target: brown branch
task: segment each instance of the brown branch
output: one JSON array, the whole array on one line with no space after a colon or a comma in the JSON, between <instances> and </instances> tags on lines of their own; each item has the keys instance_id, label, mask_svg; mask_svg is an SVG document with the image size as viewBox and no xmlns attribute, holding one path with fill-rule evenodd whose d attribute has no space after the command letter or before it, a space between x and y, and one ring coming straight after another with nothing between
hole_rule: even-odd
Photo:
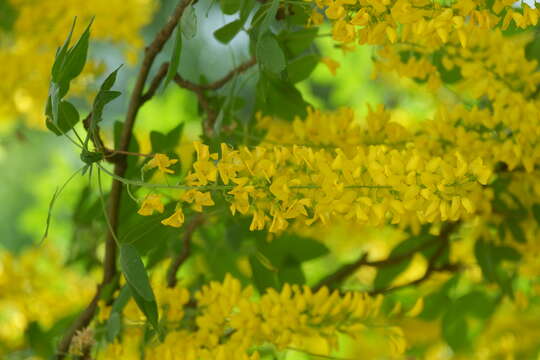
<instances>
[{"instance_id":1,"label":"brown branch","mask_svg":"<svg viewBox=\"0 0 540 360\"><path fill-rule=\"evenodd\" d=\"M373 290L369 292L370 295L374 295L386 293L398 290L407 287L419 284L429 279L435 272L452 271L452 272L461 269L461 266L458 264L447 264L440 266L435 265L436 261L441 257L444 252L444 250L448 245L447 241L438 248L435 254L431 257L429 261L428 266L425 272L421 277L407 283L402 284L391 287Z\"/></svg>"},{"instance_id":2,"label":"brown branch","mask_svg":"<svg viewBox=\"0 0 540 360\"><path fill-rule=\"evenodd\" d=\"M439 241L447 242L450 234L457 228L457 223L451 223L442 230L436 241L427 241L408 252L381 260L373 261L368 261L366 253L361 255L356 261L342 266L333 273L324 278L312 288L314 291L319 290L322 286L334 287L342 282L357 271L361 266L377 267L377 268L394 265L402 262L410 258L416 253L432 246Z\"/></svg>"},{"instance_id":3,"label":"brown branch","mask_svg":"<svg viewBox=\"0 0 540 360\"><path fill-rule=\"evenodd\" d=\"M257 63L256 58L252 57L251 59L245 62L232 70L221 79L211 83L207 84L202 84L198 86L203 90L216 90L222 87L234 77L237 75L242 73L246 71Z\"/></svg>"},{"instance_id":4,"label":"brown branch","mask_svg":"<svg viewBox=\"0 0 540 360\"><path fill-rule=\"evenodd\" d=\"M198 227L204 223L204 216L201 214L196 214L192 219L185 229L183 235L183 246L181 251L173 260L168 270L167 275L167 286L170 288L174 288L177 283L177 272L180 267L187 259L190 255L191 251L191 241L193 234Z\"/></svg>"},{"instance_id":5,"label":"brown branch","mask_svg":"<svg viewBox=\"0 0 540 360\"><path fill-rule=\"evenodd\" d=\"M169 63L165 62L160 67L158 71L151 82L149 87L147 91L141 96L141 106L153 97L157 91L163 80L167 74L169 65Z\"/></svg>"},{"instance_id":6,"label":"brown branch","mask_svg":"<svg viewBox=\"0 0 540 360\"><path fill-rule=\"evenodd\" d=\"M122 183L117 180L113 179L109 197L108 214L111 229L108 233L105 245L105 256L103 266L103 277L94 297L87 307L77 318L61 340L57 348L57 360L65 357L76 331L88 326L96 311L98 301L105 286L112 282L117 273L116 258L117 250L114 233L118 227L122 188ZM142 104L143 92L150 70L157 55L163 48L179 21L184 11L192 0L180 0L171 17L159 32L151 43L145 50L145 55L130 100L119 145L119 151L128 151L137 114ZM115 163L114 174L122 178L127 170L126 154L119 154L118 158Z\"/></svg>"},{"instance_id":7,"label":"brown branch","mask_svg":"<svg viewBox=\"0 0 540 360\"><path fill-rule=\"evenodd\" d=\"M203 125L204 129L206 135L212 135L214 124L217 117L217 113L210 105L205 95L205 91L212 90L217 90L222 87L235 76L244 72L256 64L256 58L253 57L232 70L219 80L206 84L197 84L185 79L179 74L175 75L174 80L178 86L190 91L194 92L198 99L199 103L207 115L207 118Z\"/></svg>"}]
</instances>

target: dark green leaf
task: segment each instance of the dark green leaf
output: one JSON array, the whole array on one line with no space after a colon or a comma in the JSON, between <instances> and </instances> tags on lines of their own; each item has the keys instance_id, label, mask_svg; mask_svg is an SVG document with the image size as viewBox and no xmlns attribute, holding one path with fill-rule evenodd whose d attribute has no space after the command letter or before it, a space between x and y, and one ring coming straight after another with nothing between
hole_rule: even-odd
<instances>
[{"instance_id":1,"label":"dark green leaf","mask_svg":"<svg viewBox=\"0 0 540 360\"><path fill-rule=\"evenodd\" d=\"M113 342L120 332L122 325L121 314L117 312L113 312L107 321L106 328L106 335L107 341L112 342Z\"/></svg>"},{"instance_id":2,"label":"dark green leaf","mask_svg":"<svg viewBox=\"0 0 540 360\"><path fill-rule=\"evenodd\" d=\"M103 82L100 88L101 91L106 91L111 89L114 84L115 84L118 72L122 65L119 66L119 67L109 74L105 80Z\"/></svg>"},{"instance_id":3,"label":"dark green leaf","mask_svg":"<svg viewBox=\"0 0 540 360\"><path fill-rule=\"evenodd\" d=\"M43 358L48 358L54 354L54 348L50 338L50 334L42 328L38 322L32 321L27 326L25 334L28 341L28 344L36 354Z\"/></svg>"},{"instance_id":4,"label":"dark green leaf","mask_svg":"<svg viewBox=\"0 0 540 360\"><path fill-rule=\"evenodd\" d=\"M145 315L148 320L153 327L155 331L159 333L159 326L158 309L157 304L155 300L149 301L142 297L133 286L132 287L130 283L130 287L132 295L139 308Z\"/></svg>"},{"instance_id":5,"label":"dark green leaf","mask_svg":"<svg viewBox=\"0 0 540 360\"><path fill-rule=\"evenodd\" d=\"M60 81L62 69L66 60L66 56L75 26L76 22L76 18L75 18L69 33L63 45L59 48L57 50L51 73L52 73L52 81L57 83Z\"/></svg>"},{"instance_id":6,"label":"dark green leaf","mask_svg":"<svg viewBox=\"0 0 540 360\"><path fill-rule=\"evenodd\" d=\"M243 22L239 19L225 25L214 32L214 37L219 41L224 44L229 43L238 33L242 28Z\"/></svg>"},{"instance_id":7,"label":"dark green leaf","mask_svg":"<svg viewBox=\"0 0 540 360\"><path fill-rule=\"evenodd\" d=\"M318 32L318 28L315 27L311 28L307 28L301 29L297 31L284 31L279 34L278 37L286 50L291 57L295 57L300 55L306 50L311 47L316 36Z\"/></svg>"},{"instance_id":8,"label":"dark green leaf","mask_svg":"<svg viewBox=\"0 0 540 360\"><path fill-rule=\"evenodd\" d=\"M283 81L267 74L261 74L257 86L257 106L264 114L276 116L282 119L292 121L295 116L305 117L307 113L306 109L310 105L305 102L301 94L291 83Z\"/></svg>"},{"instance_id":9,"label":"dark green leaf","mask_svg":"<svg viewBox=\"0 0 540 360\"><path fill-rule=\"evenodd\" d=\"M493 255L493 245L487 242L482 239L476 240L475 249L475 256L485 278L489 281L495 281L497 276L496 277L497 262Z\"/></svg>"},{"instance_id":10,"label":"dark green leaf","mask_svg":"<svg viewBox=\"0 0 540 360\"><path fill-rule=\"evenodd\" d=\"M512 219L512 220L508 221L507 226L511 233L514 240L520 243L525 243L527 242L525 234L522 229L518 222Z\"/></svg>"},{"instance_id":11,"label":"dark green leaf","mask_svg":"<svg viewBox=\"0 0 540 360\"><path fill-rule=\"evenodd\" d=\"M279 268L278 275L280 283L298 284L300 285L305 284L306 280L302 267L301 263L295 257L289 256L284 260L284 265Z\"/></svg>"},{"instance_id":12,"label":"dark green leaf","mask_svg":"<svg viewBox=\"0 0 540 360\"><path fill-rule=\"evenodd\" d=\"M260 65L263 69L271 73L278 74L286 68L287 64L285 56L278 42L273 34L267 33L261 37L257 43L256 51L256 55Z\"/></svg>"},{"instance_id":13,"label":"dark green leaf","mask_svg":"<svg viewBox=\"0 0 540 360\"><path fill-rule=\"evenodd\" d=\"M443 65L442 60L444 53L440 50L433 54L432 61L435 66L436 66L439 73L443 82L450 84L452 84L463 79L461 72L460 66L455 66L449 70Z\"/></svg>"},{"instance_id":14,"label":"dark green leaf","mask_svg":"<svg viewBox=\"0 0 540 360\"><path fill-rule=\"evenodd\" d=\"M447 312L443 318L442 323L442 333L443 337L452 348L456 351L462 350L470 347L470 341L469 336L468 325L464 317L459 314L452 312Z\"/></svg>"},{"instance_id":15,"label":"dark green leaf","mask_svg":"<svg viewBox=\"0 0 540 360\"><path fill-rule=\"evenodd\" d=\"M15 7L7 0L0 0L0 29L7 32L11 31L15 22L17 18L18 13Z\"/></svg>"},{"instance_id":16,"label":"dark green leaf","mask_svg":"<svg viewBox=\"0 0 540 360\"><path fill-rule=\"evenodd\" d=\"M243 25L247 19L254 8L255 4L255 0L242 0L242 5L240 11L240 19L242 23Z\"/></svg>"},{"instance_id":17,"label":"dark green leaf","mask_svg":"<svg viewBox=\"0 0 540 360\"><path fill-rule=\"evenodd\" d=\"M316 55L307 55L298 58L290 62L287 66L287 72L289 76L289 80L293 83L299 82L308 78L315 68L319 62L320 57Z\"/></svg>"},{"instance_id":18,"label":"dark green leaf","mask_svg":"<svg viewBox=\"0 0 540 360\"><path fill-rule=\"evenodd\" d=\"M540 204L538 203L534 203L532 206L532 213L534 218L539 225L540 225Z\"/></svg>"},{"instance_id":19,"label":"dark green leaf","mask_svg":"<svg viewBox=\"0 0 540 360\"><path fill-rule=\"evenodd\" d=\"M224 14L231 15L239 11L242 4L242 0L220 0L220 5L221 9Z\"/></svg>"},{"instance_id":20,"label":"dark green leaf","mask_svg":"<svg viewBox=\"0 0 540 360\"><path fill-rule=\"evenodd\" d=\"M476 241L475 248L475 256L485 279L489 282L493 282L497 283L503 292L513 298L513 294L512 281L515 275L510 273L501 266L500 267L502 261L518 261L521 257L517 251L509 247L503 246L497 246L494 244L480 239Z\"/></svg>"},{"instance_id":21,"label":"dark green leaf","mask_svg":"<svg viewBox=\"0 0 540 360\"><path fill-rule=\"evenodd\" d=\"M52 121L48 117L46 124L49 129L57 135L61 135L64 134L70 130L78 123L79 119L79 114L77 110L70 102L66 101L60 101L58 108L58 115L56 123Z\"/></svg>"},{"instance_id":22,"label":"dark green leaf","mask_svg":"<svg viewBox=\"0 0 540 360\"><path fill-rule=\"evenodd\" d=\"M150 132L150 140L152 148L152 153L165 153L172 152L179 143L181 139L184 127L184 123L180 123L179 125L172 129L169 133L165 134L155 131Z\"/></svg>"},{"instance_id":23,"label":"dark green leaf","mask_svg":"<svg viewBox=\"0 0 540 360\"><path fill-rule=\"evenodd\" d=\"M147 273L139 253L133 245L124 243L120 247L120 265L126 279L136 294L140 295L141 298L148 302L155 301L154 295L150 285Z\"/></svg>"},{"instance_id":24,"label":"dark green leaf","mask_svg":"<svg viewBox=\"0 0 540 360\"><path fill-rule=\"evenodd\" d=\"M103 110L106 105L121 95L121 92L115 91L110 90L114 84L116 80L117 74L120 67L119 67L111 73L104 81L101 86L99 91L94 100L92 111L92 124L93 126L99 123L102 119ZM92 128L91 131L95 131Z\"/></svg>"},{"instance_id":25,"label":"dark green leaf","mask_svg":"<svg viewBox=\"0 0 540 360\"><path fill-rule=\"evenodd\" d=\"M170 61L164 85L164 88L167 88L168 84L173 80L178 71L178 68L180 63L180 59L182 47L182 32L177 27L176 34Z\"/></svg>"},{"instance_id":26,"label":"dark green leaf","mask_svg":"<svg viewBox=\"0 0 540 360\"><path fill-rule=\"evenodd\" d=\"M113 303L111 311L112 312L122 313L122 312L124 308L127 304L132 295L131 291L128 285L124 285L120 291L118 296Z\"/></svg>"},{"instance_id":27,"label":"dark green leaf","mask_svg":"<svg viewBox=\"0 0 540 360\"><path fill-rule=\"evenodd\" d=\"M90 32L90 28L92 24L93 18L75 45L70 49L66 52L65 62L62 67L60 74L60 82L66 81L68 82L78 76L82 71L86 62L89 43Z\"/></svg>"},{"instance_id":28,"label":"dark green leaf","mask_svg":"<svg viewBox=\"0 0 540 360\"><path fill-rule=\"evenodd\" d=\"M249 262L251 267L253 279L253 283L260 293L261 292L268 288L277 288L278 286L277 273L262 264L259 258L255 256L249 256Z\"/></svg>"}]
</instances>

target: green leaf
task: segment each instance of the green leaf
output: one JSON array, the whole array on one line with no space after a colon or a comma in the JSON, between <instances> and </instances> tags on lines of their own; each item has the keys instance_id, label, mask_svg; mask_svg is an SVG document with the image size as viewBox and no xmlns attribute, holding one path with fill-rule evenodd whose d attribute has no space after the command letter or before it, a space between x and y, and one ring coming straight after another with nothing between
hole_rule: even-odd
<instances>
[{"instance_id":1,"label":"green leaf","mask_svg":"<svg viewBox=\"0 0 540 360\"><path fill-rule=\"evenodd\" d=\"M106 324L106 338L108 342L113 342L120 333L122 328L122 312L132 295L131 287L127 284L122 287L118 296L113 303L110 316Z\"/></svg>"},{"instance_id":2,"label":"green leaf","mask_svg":"<svg viewBox=\"0 0 540 360\"><path fill-rule=\"evenodd\" d=\"M497 283L503 292L513 298L513 294L512 281L515 275L510 273L501 266L502 261L511 261L515 262L521 260L521 256L515 249L505 246L497 246L482 239L476 240L475 249L475 256L485 279L489 282L493 282Z\"/></svg>"},{"instance_id":3,"label":"green leaf","mask_svg":"<svg viewBox=\"0 0 540 360\"><path fill-rule=\"evenodd\" d=\"M318 64L320 59L320 57L316 55L307 55L298 58L290 62L287 66L287 72L289 76L289 80L293 83L299 82L308 78Z\"/></svg>"},{"instance_id":4,"label":"green leaf","mask_svg":"<svg viewBox=\"0 0 540 360\"><path fill-rule=\"evenodd\" d=\"M257 108L267 115L272 115L282 119L292 121L297 116L304 118L307 114L306 109L309 105L303 98L300 92L290 83L281 80L268 74L261 73L259 79L257 86Z\"/></svg>"},{"instance_id":5,"label":"green leaf","mask_svg":"<svg viewBox=\"0 0 540 360\"><path fill-rule=\"evenodd\" d=\"M120 245L120 263L122 271L128 283L142 299L149 302L155 301L154 294L150 285L148 276L140 255L134 246L130 244L125 243Z\"/></svg>"},{"instance_id":6,"label":"green leaf","mask_svg":"<svg viewBox=\"0 0 540 360\"><path fill-rule=\"evenodd\" d=\"M461 73L461 69L458 65L449 70L443 65L442 60L444 53L440 50L433 54L432 61L435 66L436 66L439 73L442 81L446 83L451 84L455 83L464 78Z\"/></svg>"},{"instance_id":7,"label":"green leaf","mask_svg":"<svg viewBox=\"0 0 540 360\"><path fill-rule=\"evenodd\" d=\"M185 10L181 18L180 24L182 32L186 39L191 39L196 36L197 32L197 17L195 9L193 5L189 5Z\"/></svg>"},{"instance_id":8,"label":"green leaf","mask_svg":"<svg viewBox=\"0 0 540 360\"><path fill-rule=\"evenodd\" d=\"M442 323L442 333L443 337L446 341L453 349L457 351L469 348L471 343L469 336L469 332L468 325L464 317L459 315L452 312L447 312L443 318Z\"/></svg>"},{"instance_id":9,"label":"green leaf","mask_svg":"<svg viewBox=\"0 0 540 360\"><path fill-rule=\"evenodd\" d=\"M119 66L119 67L109 74L100 87L101 92L102 91L106 91L111 89L114 84L115 84L118 72L122 65Z\"/></svg>"},{"instance_id":10,"label":"green leaf","mask_svg":"<svg viewBox=\"0 0 540 360\"><path fill-rule=\"evenodd\" d=\"M533 216L537 223L540 225L540 204L538 203L534 203L531 208Z\"/></svg>"},{"instance_id":11,"label":"green leaf","mask_svg":"<svg viewBox=\"0 0 540 360\"><path fill-rule=\"evenodd\" d=\"M72 48L68 50L66 54L65 61L61 69L60 76L60 82L65 81L70 81L79 75L82 71L86 62L89 43L90 32L90 28L92 24L93 18L77 42Z\"/></svg>"},{"instance_id":12,"label":"green leaf","mask_svg":"<svg viewBox=\"0 0 540 360\"><path fill-rule=\"evenodd\" d=\"M172 152L179 143L181 139L184 127L184 123L181 123L166 134L155 131L151 131L150 136L150 140L152 148L152 153L165 153Z\"/></svg>"},{"instance_id":13,"label":"green leaf","mask_svg":"<svg viewBox=\"0 0 540 360\"><path fill-rule=\"evenodd\" d=\"M182 33L179 28L177 28L173 48L173 52L172 52L170 61L166 76L164 85L164 89L166 89L168 85L174 78L178 71L178 68L180 63L180 59L182 47Z\"/></svg>"},{"instance_id":14,"label":"green leaf","mask_svg":"<svg viewBox=\"0 0 540 360\"><path fill-rule=\"evenodd\" d=\"M74 105L67 101L60 101L58 105L58 113L57 120L53 121L49 118L47 118L46 124L49 129L57 135L59 136L64 134L73 128L77 124L80 119L79 113L78 112Z\"/></svg>"},{"instance_id":15,"label":"green leaf","mask_svg":"<svg viewBox=\"0 0 540 360\"><path fill-rule=\"evenodd\" d=\"M296 284L301 285L306 283L306 279L302 268L302 264L295 258L291 256L286 257L283 265L279 267L278 276L281 284L287 283L292 284Z\"/></svg>"},{"instance_id":16,"label":"green leaf","mask_svg":"<svg viewBox=\"0 0 540 360\"><path fill-rule=\"evenodd\" d=\"M242 5L240 11L240 19L243 25L245 23L255 6L255 1L253 0L242 0Z\"/></svg>"},{"instance_id":17,"label":"green leaf","mask_svg":"<svg viewBox=\"0 0 540 360\"><path fill-rule=\"evenodd\" d=\"M112 342L113 342L116 337L117 337L121 330L122 324L121 316L122 315L117 312L113 312L107 321L106 328L106 335L107 341Z\"/></svg>"},{"instance_id":18,"label":"green leaf","mask_svg":"<svg viewBox=\"0 0 540 360\"><path fill-rule=\"evenodd\" d=\"M156 332L160 333L159 325L158 310L157 304L155 300L149 301L142 297L133 286L130 285L131 292L133 297L139 308L144 314Z\"/></svg>"},{"instance_id":19,"label":"green leaf","mask_svg":"<svg viewBox=\"0 0 540 360\"><path fill-rule=\"evenodd\" d=\"M254 255L249 257L249 261L252 272L253 282L258 291L261 292L268 288L276 288L279 286L277 274L276 272L270 269L261 262L261 259Z\"/></svg>"},{"instance_id":20,"label":"green leaf","mask_svg":"<svg viewBox=\"0 0 540 360\"><path fill-rule=\"evenodd\" d=\"M290 57L294 57L298 56L311 47L316 36L318 32L317 26L312 28L304 28L297 31L284 31L279 34L278 38L290 56Z\"/></svg>"},{"instance_id":21,"label":"green leaf","mask_svg":"<svg viewBox=\"0 0 540 360\"><path fill-rule=\"evenodd\" d=\"M116 80L117 74L121 66L108 75L108 76L104 81L101 86L99 91L94 100L92 111L92 125L95 125L102 121L102 114L105 106L112 101L121 95L121 92L117 91L110 91Z\"/></svg>"},{"instance_id":22,"label":"green leaf","mask_svg":"<svg viewBox=\"0 0 540 360\"><path fill-rule=\"evenodd\" d=\"M33 321L28 324L25 333L25 335L30 346L33 352L43 358L48 358L54 354L54 348L50 338L50 334L42 328L38 322Z\"/></svg>"},{"instance_id":23,"label":"green leaf","mask_svg":"<svg viewBox=\"0 0 540 360\"><path fill-rule=\"evenodd\" d=\"M495 281L496 279L497 259L494 258L493 253L493 245L487 242L482 239L476 240L475 249L475 256L485 278L489 281Z\"/></svg>"},{"instance_id":24,"label":"green leaf","mask_svg":"<svg viewBox=\"0 0 540 360\"><path fill-rule=\"evenodd\" d=\"M60 79L61 75L62 68L65 62L69 46L76 23L76 18L75 18L69 33L64 43L61 47L57 49L54 63L51 71L52 75L52 81L58 83Z\"/></svg>"},{"instance_id":25,"label":"green leaf","mask_svg":"<svg viewBox=\"0 0 540 360\"><path fill-rule=\"evenodd\" d=\"M220 5L221 9L224 14L231 15L239 11L242 4L242 0L220 0Z\"/></svg>"},{"instance_id":26,"label":"green leaf","mask_svg":"<svg viewBox=\"0 0 540 360\"><path fill-rule=\"evenodd\" d=\"M17 9L7 0L0 0L0 30L8 32L12 30L18 15Z\"/></svg>"},{"instance_id":27,"label":"green leaf","mask_svg":"<svg viewBox=\"0 0 540 360\"><path fill-rule=\"evenodd\" d=\"M514 240L520 243L526 243L527 241L525 234L518 222L512 219L513 220L509 220L507 224L508 228L510 231Z\"/></svg>"},{"instance_id":28,"label":"green leaf","mask_svg":"<svg viewBox=\"0 0 540 360\"><path fill-rule=\"evenodd\" d=\"M256 52L256 56L258 60L261 67L265 70L275 74L279 74L286 68L287 64L285 56L278 42L273 34L267 33L260 38L257 43Z\"/></svg>"},{"instance_id":29,"label":"green leaf","mask_svg":"<svg viewBox=\"0 0 540 360\"><path fill-rule=\"evenodd\" d=\"M122 313L122 312L124 308L127 304L132 295L131 291L128 285L124 285L121 289L118 296L113 303L111 311L112 312Z\"/></svg>"},{"instance_id":30,"label":"green leaf","mask_svg":"<svg viewBox=\"0 0 540 360\"><path fill-rule=\"evenodd\" d=\"M279 6L280 0L272 0L272 2L270 5L266 14L262 20L259 27L258 36L258 41L260 41L263 35L264 35L269 31L271 23L273 22L276 16Z\"/></svg>"},{"instance_id":31,"label":"green leaf","mask_svg":"<svg viewBox=\"0 0 540 360\"><path fill-rule=\"evenodd\" d=\"M239 32L242 29L243 23L240 19L238 19L221 27L214 32L214 37L219 41L224 44L229 43Z\"/></svg>"}]
</instances>

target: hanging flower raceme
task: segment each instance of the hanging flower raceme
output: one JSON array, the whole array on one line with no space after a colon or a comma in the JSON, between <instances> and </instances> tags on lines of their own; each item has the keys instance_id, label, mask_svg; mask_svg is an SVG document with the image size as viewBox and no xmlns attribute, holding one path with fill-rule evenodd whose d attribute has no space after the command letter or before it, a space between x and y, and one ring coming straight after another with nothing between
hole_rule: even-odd
<instances>
[{"instance_id":1,"label":"hanging flower raceme","mask_svg":"<svg viewBox=\"0 0 540 360\"><path fill-rule=\"evenodd\" d=\"M310 345L314 339L325 344L328 352L339 348L338 334L345 334L355 339L363 336L367 330L382 332L398 355L405 350L406 344L402 333L399 328L387 326L384 317L379 314L383 296L372 297L359 292L340 295L338 291L330 292L324 287L314 293L309 287L285 284L280 292L270 288L258 298L254 296L254 290L250 286L243 288L239 280L227 275L222 282L211 281L194 294L195 316L184 309L189 299L189 292L185 289L156 289L158 302L163 310L163 321L167 334L163 342L148 344L145 352L147 360L172 358L181 360L212 359L236 359L255 360L260 358L259 348L271 343L279 351L291 348L311 353ZM100 360L110 359L119 354L132 354L131 347L137 349L144 336L142 332L126 330L121 343L111 344L97 354ZM126 321L136 322L141 316L132 300L123 311ZM326 357L330 353L319 354Z\"/></svg>"}]
</instances>

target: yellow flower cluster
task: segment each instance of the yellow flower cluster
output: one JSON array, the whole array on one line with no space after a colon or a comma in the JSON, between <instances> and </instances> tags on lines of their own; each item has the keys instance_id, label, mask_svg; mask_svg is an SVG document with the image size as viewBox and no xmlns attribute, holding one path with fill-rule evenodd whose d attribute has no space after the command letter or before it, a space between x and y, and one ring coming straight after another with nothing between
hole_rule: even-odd
<instances>
[{"instance_id":1,"label":"yellow flower cluster","mask_svg":"<svg viewBox=\"0 0 540 360\"><path fill-rule=\"evenodd\" d=\"M279 351L291 348L309 351L310 340L315 339L326 344L329 350L337 349L338 345L337 337L338 333L358 338L371 325L375 325L383 331L397 353L402 353L406 346L401 332L398 328L386 327L379 311L383 296L372 298L363 293L348 293L341 295L336 291L330 294L326 287L314 293L308 286L284 285L280 292L270 289L258 298L254 295L252 287L243 288L239 281L227 275L223 282L212 282L204 286L194 294L196 305L196 316L186 316L183 308L190 298L186 289L168 289L166 293L158 289L158 301L163 301L167 311L163 313L167 334L164 342L149 345L145 350L147 359L169 359L188 360L207 359L218 360L235 359L255 360L260 358L258 347L271 344ZM138 359L138 352L129 350L128 346L137 346L137 341L132 338L140 338L140 332L134 332L123 337L123 342L109 345L97 358L101 360L111 359L120 354L123 359L130 359L126 354L132 354ZM187 326L180 321L182 320L193 323ZM135 307L128 305L128 312Z\"/></svg>"},{"instance_id":2,"label":"yellow flower cluster","mask_svg":"<svg viewBox=\"0 0 540 360\"><path fill-rule=\"evenodd\" d=\"M367 114L367 127L362 128L354 123L354 117L350 109L328 114L310 110L306 121L297 120L279 131L275 125L270 127L266 138L260 146L234 149L221 143L221 154L210 153L208 146L195 142L197 159L194 163L192 172L186 177L184 187L192 187L182 195L180 201L194 204L193 209L200 212L204 207L214 205L211 192L222 191L233 215L237 212L252 216L251 230L267 229L271 232L282 232L293 219L308 225L319 221L325 224L339 218L360 224L381 225L387 223L410 225L460 219L475 213L475 205L482 196L482 186L487 184L491 175L491 164L485 164L481 157L469 158L462 155L461 150L449 151L434 155L429 147L416 146L404 128L390 121L390 116L382 107ZM158 195L149 195L138 213L150 216L149 207L162 213L163 207ZM184 215L178 209L165 223L181 225ZM275 144L277 138L292 143L287 145ZM390 140L397 142L399 146L380 145ZM262 124L270 123L269 119L261 119ZM305 142L310 145L293 145Z\"/></svg>"},{"instance_id":3,"label":"yellow flower cluster","mask_svg":"<svg viewBox=\"0 0 540 360\"><path fill-rule=\"evenodd\" d=\"M65 268L59 255L52 249L47 246L25 250L17 255L4 251L0 251L0 358L6 358L8 353L17 351L23 347L25 330L29 324L34 321L46 330L53 325L55 321L85 305L87 298L91 296L95 288L94 282L88 278L83 277L76 272ZM71 293L76 293L81 296L64 296ZM57 276L60 273L64 274L61 278Z\"/></svg>"},{"instance_id":4,"label":"yellow flower cluster","mask_svg":"<svg viewBox=\"0 0 540 360\"><path fill-rule=\"evenodd\" d=\"M79 0L46 1L7 0L6 6L14 9L15 17L13 28L8 31L0 30L0 77L2 81L0 88L0 121L9 121L21 116L26 117L27 122L35 126L43 126L43 107L47 94L51 68L56 48L63 43L75 16L78 20L76 33L80 33L95 15L95 19L92 29L92 38L96 40L112 41L123 49L128 61L133 64L136 60L136 52L143 44L138 30L150 21L155 5L155 0L95 0L87 2L82 6ZM83 77L73 85L76 92L85 88L89 77ZM86 74L96 73L98 69L95 63L90 62Z\"/></svg>"},{"instance_id":5,"label":"yellow flower cluster","mask_svg":"<svg viewBox=\"0 0 540 360\"><path fill-rule=\"evenodd\" d=\"M513 0L497 0L490 5L487 1L460 0L451 2L434 2L426 0L306 0L315 3L315 7L309 20L309 25L320 25L326 16L332 23L332 34L334 39L346 45L355 42L362 44L383 45L389 43L406 42L415 43L419 42L428 44L432 47L438 47L444 44L452 38L458 39L462 46L466 47L473 35L469 32L475 27L491 29L498 25L506 28L512 23L521 28L525 28L538 23L539 12L525 4L519 9L512 8Z\"/></svg>"}]
</instances>

